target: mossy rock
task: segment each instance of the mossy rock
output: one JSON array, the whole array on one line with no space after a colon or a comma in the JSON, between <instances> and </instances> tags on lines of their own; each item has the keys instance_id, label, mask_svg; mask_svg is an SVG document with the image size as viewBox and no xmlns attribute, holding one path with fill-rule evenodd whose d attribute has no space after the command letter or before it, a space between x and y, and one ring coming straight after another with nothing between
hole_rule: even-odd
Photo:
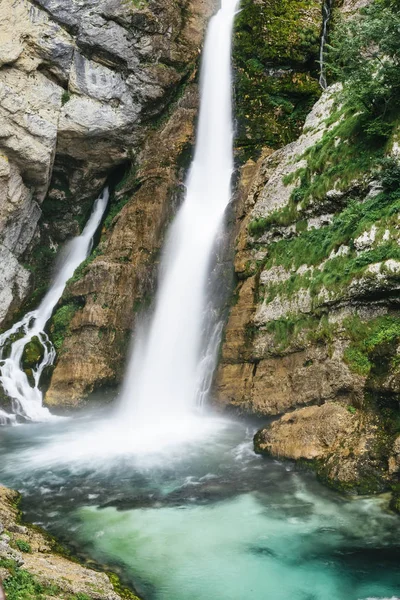
<instances>
[{"instance_id":1,"label":"mossy rock","mask_svg":"<svg viewBox=\"0 0 400 600\"><path fill-rule=\"evenodd\" d=\"M264 145L277 148L290 142L298 136L306 116L320 93L317 77L317 59L319 47L321 20L321 2L314 0L306 2L301 0L243 0L240 12L236 20L233 50L233 56L235 68L235 97L237 121L237 144L241 160L256 156Z\"/></svg>"},{"instance_id":2,"label":"mossy rock","mask_svg":"<svg viewBox=\"0 0 400 600\"><path fill-rule=\"evenodd\" d=\"M59 307L52 318L50 329L50 337L57 351L61 350L65 338L69 336L70 332L70 324L75 314L79 310L80 306L77 302L70 302Z\"/></svg>"},{"instance_id":3,"label":"mossy rock","mask_svg":"<svg viewBox=\"0 0 400 600\"><path fill-rule=\"evenodd\" d=\"M22 365L24 370L31 369L35 367L43 359L44 353L44 349L42 344L37 336L34 336L30 341L25 347L23 352L22 359Z\"/></svg>"}]
</instances>

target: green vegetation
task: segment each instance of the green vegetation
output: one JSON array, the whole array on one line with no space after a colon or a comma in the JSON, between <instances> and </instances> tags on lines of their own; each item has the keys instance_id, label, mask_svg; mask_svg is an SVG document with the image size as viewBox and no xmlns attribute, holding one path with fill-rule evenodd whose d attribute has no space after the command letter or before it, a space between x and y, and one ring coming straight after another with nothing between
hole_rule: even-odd
<instances>
[{"instance_id":1,"label":"green vegetation","mask_svg":"<svg viewBox=\"0 0 400 600\"><path fill-rule=\"evenodd\" d=\"M274 344L277 352L283 352L289 347L291 343L295 344L309 342L328 345L332 343L338 328L337 324L330 324L326 315L319 316L315 315L310 316L294 315L289 315L270 322L265 325L265 330L274 336Z\"/></svg>"},{"instance_id":2,"label":"green vegetation","mask_svg":"<svg viewBox=\"0 0 400 600\"><path fill-rule=\"evenodd\" d=\"M71 302L60 307L55 313L52 319L52 324L50 328L50 333L52 341L57 351L61 349L65 338L69 335L70 329L70 324L75 314L79 308L78 304L74 302Z\"/></svg>"},{"instance_id":3,"label":"green vegetation","mask_svg":"<svg viewBox=\"0 0 400 600\"><path fill-rule=\"evenodd\" d=\"M371 368L371 364L368 358L360 349L354 347L350 347L345 350L344 355L344 361L348 364L352 371L360 375L365 376L369 374Z\"/></svg>"},{"instance_id":4,"label":"green vegetation","mask_svg":"<svg viewBox=\"0 0 400 600\"><path fill-rule=\"evenodd\" d=\"M368 321L364 321L357 315L347 318L341 323L330 323L326 315L319 316L315 314L310 316L292 315L269 322L265 325L264 330L274 335L274 344L277 352L283 352L292 344L305 343L309 342L329 345L336 339L341 338L349 341L349 346L345 349L343 358L353 372L363 376L368 376L372 370L379 371L382 365L382 355L394 371L398 370L398 356L395 351L400 342L400 318L389 316L377 317ZM252 336L258 331L252 331Z\"/></svg>"},{"instance_id":5,"label":"green vegetation","mask_svg":"<svg viewBox=\"0 0 400 600\"><path fill-rule=\"evenodd\" d=\"M123 208L128 202L131 198L128 196L124 196L117 202L111 202L110 207L104 222L104 228L109 229L115 217L120 213ZM123 180L120 185L124 185L129 184L127 180Z\"/></svg>"},{"instance_id":6,"label":"green vegetation","mask_svg":"<svg viewBox=\"0 0 400 600\"><path fill-rule=\"evenodd\" d=\"M308 150L302 158L307 158L307 167L298 169L292 176L287 177L284 181L287 185L296 181L300 182L292 193L289 204L282 209L273 212L266 217L253 220L249 225L249 233L257 238L274 226L286 226L304 218L305 212L308 207L326 199L326 195L329 190L341 191L349 189L353 182L358 182L358 187L362 189L364 185L363 178L366 173L376 173L384 183L389 183L391 176L395 182L399 179L397 171L392 161L384 157L386 143L381 138L369 139L365 132L359 115L343 110L335 115L335 119L339 120L338 124L325 133L321 141ZM357 211L353 202L353 211ZM387 197L387 202L394 199ZM380 201L386 201L381 196Z\"/></svg>"},{"instance_id":7,"label":"green vegetation","mask_svg":"<svg viewBox=\"0 0 400 600\"><path fill-rule=\"evenodd\" d=\"M381 355L385 354L386 359L392 359L392 366L396 348L400 341L400 319L388 316L379 317L364 323L359 317L355 316L350 319L346 319L344 323L345 330L351 341L350 346L345 350L344 359L352 370L361 375L368 376L372 369L379 369L381 361Z\"/></svg>"},{"instance_id":8,"label":"green vegetation","mask_svg":"<svg viewBox=\"0 0 400 600\"><path fill-rule=\"evenodd\" d=\"M71 96L72 95L68 92L70 91L65 90L62 95L61 102L62 106L63 106L70 100Z\"/></svg>"},{"instance_id":9,"label":"green vegetation","mask_svg":"<svg viewBox=\"0 0 400 600\"><path fill-rule=\"evenodd\" d=\"M46 596L50 596L56 594L59 589L54 586L44 586L37 581L30 573L25 570L18 567L14 561L10 560L0 560L0 567L6 568L10 573L10 577L6 578L3 583L4 589L7 595L7 600L45 600Z\"/></svg>"},{"instance_id":10,"label":"green vegetation","mask_svg":"<svg viewBox=\"0 0 400 600\"><path fill-rule=\"evenodd\" d=\"M236 20L233 53L236 75L235 95L238 124L238 136L237 142L242 160L256 156L263 146L279 147L293 140L298 134L311 107L319 93L318 83L311 73L318 51L321 7L319 2L314 1L310 2L289 0L242 0L241 10Z\"/></svg>"},{"instance_id":11,"label":"green vegetation","mask_svg":"<svg viewBox=\"0 0 400 600\"><path fill-rule=\"evenodd\" d=\"M39 363L43 356L44 350L42 344L37 336L34 336L30 342L26 345L23 352L22 359L23 368L26 369L33 368Z\"/></svg>"},{"instance_id":12,"label":"green vegetation","mask_svg":"<svg viewBox=\"0 0 400 600\"><path fill-rule=\"evenodd\" d=\"M120 579L116 574L110 572L106 572L111 582L116 593L120 595L123 600L139 600L139 598L130 590L122 585Z\"/></svg>"},{"instance_id":13,"label":"green vegetation","mask_svg":"<svg viewBox=\"0 0 400 600\"><path fill-rule=\"evenodd\" d=\"M50 281L51 269L54 264L57 251L45 245L39 244L34 249L29 255L29 263L24 262L23 266L32 273L33 279L33 292L30 297L28 303L24 305L21 310L21 315L36 307L46 292ZM17 320L16 316L13 320Z\"/></svg>"},{"instance_id":14,"label":"green vegetation","mask_svg":"<svg viewBox=\"0 0 400 600\"><path fill-rule=\"evenodd\" d=\"M360 113L359 119L367 136L374 138L378 137L387 139L392 131L400 109L400 46L399 41L400 19L399 2L391 0L376 0L362 10L354 19L343 20L336 24L329 51L329 66L334 76L343 83L342 98L347 106Z\"/></svg>"},{"instance_id":15,"label":"green vegetation","mask_svg":"<svg viewBox=\"0 0 400 600\"><path fill-rule=\"evenodd\" d=\"M87 267L94 261L96 257L102 255L102 251L101 247L97 247L91 253L79 266L75 271L73 276L68 280L67 284L67 288L69 287L84 277L88 270Z\"/></svg>"},{"instance_id":16,"label":"green vegetation","mask_svg":"<svg viewBox=\"0 0 400 600\"><path fill-rule=\"evenodd\" d=\"M324 288L335 293L342 291L352 279L366 275L366 270L369 265L385 261L389 259L400 260L400 250L397 240L398 234L397 229L398 217L400 213L400 186L399 167L390 159L383 159L377 166L384 188L382 192L362 203L356 200L350 200L346 208L334 217L332 223L318 229L304 230L304 226L298 228L298 236L269 244L267 259L258 265L258 269L268 269L274 266L281 266L292 273L286 281L271 285L264 290L270 302L277 294L288 298L301 289L307 288L314 297ZM371 230L372 225L376 227L375 241L372 247L358 252L354 242L363 232ZM266 219L259 219L250 224L249 229L252 233L266 227ZM301 265L307 265L309 269L305 274L294 273ZM347 254L335 254L339 248L347 246ZM389 239L383 237L388 231Z\"/></svg>"},{"instance_id":17,"label":"green vegetation","mask_svg":"<svg viewBox=\"0 0 400 600\"><path fill-rule=\"evenodd\" d=\"M2 582L7 596L7 600L46 600L51 597L55 597L66 600L91 600L90 596L83 593L71 594L64 592L55 584L41 584L34 576L24 569L20 568L15 561L8 559L0 559L0 568L6 569L11 575Z\"/></svg>"},{"instance_id":18,"label":"green vegetation","mask_svg":"<svg viewBox=\"0 0 400 600\"><path fill-rule=\"evenodd\" d=\"M399 121L400 103L400 46L398 42L398 33L400 26L400 18L396 3L389 0L376 0L373 4L363 10L357 18L336 24L330 48L330 68L343 85L343 91L337 94L342 107L332 114L327 122L330 127L319 142L307 151L301 158L307 160L307 166L299 169L284 180L285 184L297 183L287 206L263 218L254 220L249 226L249 233L257 239L272 226L288 225L302 219L307 208L326 199L328 190L348 190L355 181L362 188L365 174L381 171L380 176L388 191L398 190L400 166L392 159L384 157L390 137Z\"/></svg>"},{"instance_id":19,"label":"green vegetation","mask_svg":"<svg viewBox=\"0 0 400 600\"><path fill-rule=\"evenodd\" d=\"M22 552L27 553L31 553L32 551L32 549L29 543L21 539L16 539L15 542L16 547Z\"/></svg>"}]
</instances>

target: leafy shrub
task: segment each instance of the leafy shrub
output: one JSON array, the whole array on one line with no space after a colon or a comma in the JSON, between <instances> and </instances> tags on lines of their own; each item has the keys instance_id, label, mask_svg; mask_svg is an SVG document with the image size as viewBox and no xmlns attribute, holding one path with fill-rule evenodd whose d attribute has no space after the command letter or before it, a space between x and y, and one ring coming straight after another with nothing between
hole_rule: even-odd
<instances>
[{"instance_id":1,"label":"leafy shrub","mask_svg":"<svg viewBox=\"0 0 400 600\"><path fill-rule=\"evenodd\" d=\"M334 32L329 50L329 66L332 72L343 84L343 97L347 105L362 112L365 132L372 137L388 138L393 127L393 118L400 108L400 46L399 42L400 16L398 1L388 0L375 0L355 17L337 24Z\"/></svg>"},{"instance_id":2,"label":"leafy shrub","mask_svg":"<svg viewBox=\"0 0 400 600\"><path fill-rule=\"evenodd\" d=\"M32 549L29 543L21 539L17 539L16 541L15 539L15 544L20 551L26 553L31 553L32 551Z\"/></svg>"}]
</instances>

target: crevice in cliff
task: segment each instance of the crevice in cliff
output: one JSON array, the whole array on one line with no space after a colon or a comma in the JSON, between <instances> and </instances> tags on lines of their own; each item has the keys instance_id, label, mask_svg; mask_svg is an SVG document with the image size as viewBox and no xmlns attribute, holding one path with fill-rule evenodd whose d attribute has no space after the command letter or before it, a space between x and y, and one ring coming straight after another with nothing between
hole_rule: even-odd
<instances>
[{"instance_id":1,"label":"crevice in cliff","mask_svg":"<svg viewBox=\"0 0 400 600\"><path fill-rule=\"evenodd\" d=\"M50 66L44 62L38 66L37 71L43 75L51 82L55 84L64 90L68 90L68 79L63 78L52 71Z\"/></svg>"}]
</instances>

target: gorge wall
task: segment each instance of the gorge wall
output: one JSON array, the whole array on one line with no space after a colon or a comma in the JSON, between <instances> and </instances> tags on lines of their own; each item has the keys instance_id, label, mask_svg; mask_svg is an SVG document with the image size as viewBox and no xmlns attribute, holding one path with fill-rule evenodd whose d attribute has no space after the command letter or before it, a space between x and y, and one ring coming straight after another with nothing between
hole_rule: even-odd
<instances>
[{"instance_id":1,"label":"gorge wall","mask_svg":"<svg viewBox=\"0 0 400 600\"><path fill-rule=\"evenodd\" d=\"M76 405L95 388L121 380L130 332L138 315L152 297L157 262L165 227L180 201L183 177L189 161L197 107L196 74L205 25L212 10L211 2L154 3L111 0L93 3L17 2L17 10L4 0L3 30L10 32L13 18L18 35L9 40L2 71L15 100L22 80L25 87L24 100L17 112L4 107L10 134L2 145L5 160L22 183L25 196L7 200L2 238L11 263L4 271L4 327L14 318L24 299L23 310L35 305L46 288L57 251L63 241L80 231L94 198L116 168L126 168L125 176L112 192L111 206L95 251L70 282L50 326L50 334L59 355L45 401L51 405ZM316 63L321 25L321 1L310 3L244 1L237 22L234 53L238 123L237 160L258 155L266 142L277 148L298 134L307 112L319 94ZM29 124L38 119L38 111L52 121L51 139L43 140L44 118L34 131ZM35 176L27 174L28 166L37 165ZM29 353L30 362L35 361L34 344ZM51 111L45 97L54 98ZM260 78L264 61L269 67ZM6 180L10 190L15 189L10 178ZM32 140L22 148L22 139ZM16 137L21 147L16 151Z\"/></svg>"},{"instance_id":2,"label":"gorge wall","mask_svg":"<svg viewBox=\"0 0 400 600\"><path fill-rule=\"evenodd\" d=\"M34 286L36 290L44 284L43 276L60 242L78 233L87 216L92 202L116 166L131 163L146 137L150 126L165 112L188 79L195 67L206 21L211 9L207 2L134 2L130 0L100 0L89 2L17 1L1 0L0 30L2 38L0 84L2 187L1 218L2 286L0 321L9 319Z\"/></svg>"},{"instance_id":3,"label":"gorge wall","mask_svg":"<svg viewBox=\"0 0 400 600\"><path fill-rule=\"evenodd\" d=\"M297 140L274 152L267 146L257 161L250 161L243 167L238 196L235 268L237 283L222 348L222 356L217 378L218 406L269 417L281 417L256 435L256 450L262 453L299 460L312 466L324 481L341 489L367 492L391 488L397 490L400 464L399 377L400 332L398 315L400 278L399 229L399 193L398 108L394 108L384 133L370 130L362 112L348 110L341 86L337 84L327 90L313 107ZM342 11L351 17L357 14L358 4L344 4Z\"/></svg>"}]
</instances>

